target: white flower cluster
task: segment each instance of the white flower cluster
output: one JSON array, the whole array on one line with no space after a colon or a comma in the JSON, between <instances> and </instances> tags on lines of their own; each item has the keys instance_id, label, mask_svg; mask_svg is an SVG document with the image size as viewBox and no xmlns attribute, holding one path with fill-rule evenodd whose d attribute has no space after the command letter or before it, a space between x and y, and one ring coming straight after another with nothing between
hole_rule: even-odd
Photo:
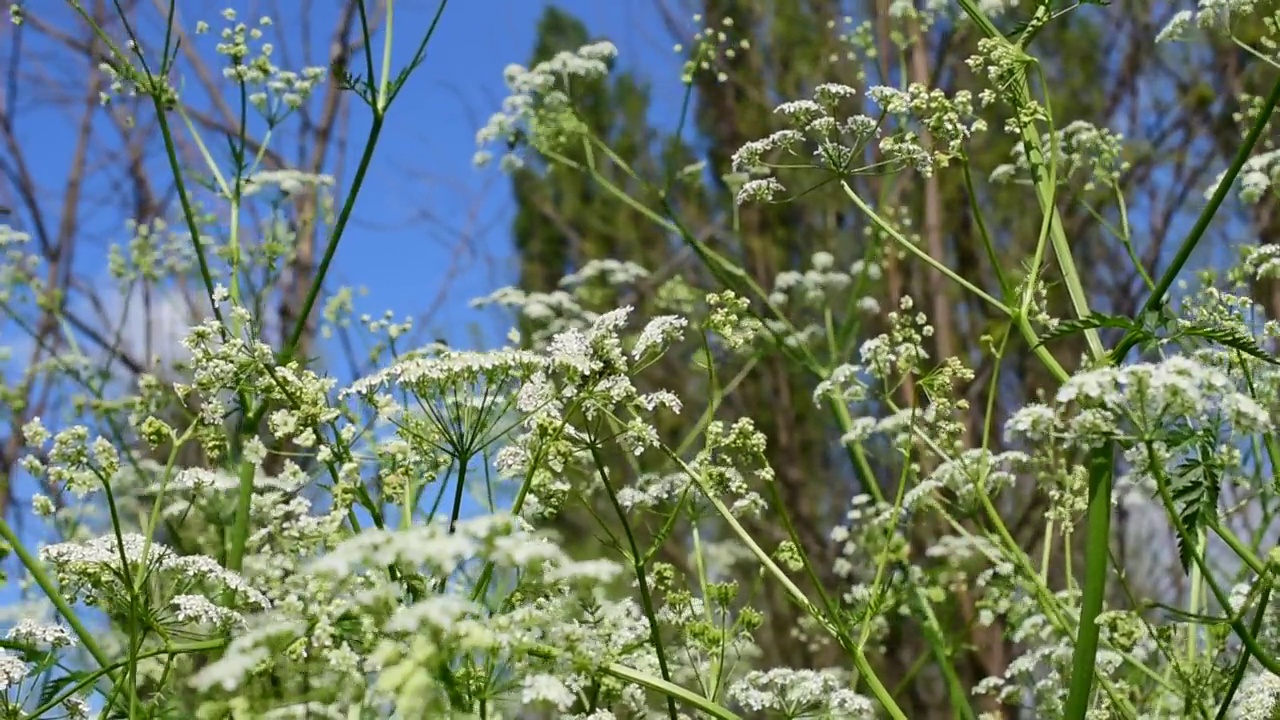
<instances>
[{"instance_id":1,"label":"white flower cluster","mask_svg":"<svg viewBox=\"0 0 1280 720\"><path fill-rule=\"evenodd\" d=\"M845 268L837 268L835 256L828 251L818 251L810 257L810 268L804 271L790 270L780 272L774 281L774 286L769 296L770 302L778 306L783 306L793 299L807 306L827 306L837 294L856 285L860 282L873 283L881 277L882 270L879 264L858 260ZM879 310L879 304L873 296L858 297L856 307L871 314Z\"/></svg>"},{"instance_id":2,"label":"white flower cluster","mask_svg":"<svg viewBox=\"0 0 1280 720\"><path fill-rule=\"evenodd\" d=\"M875 615L890 604L888 597L893 588L879 587L879 596L873 596L872 585L882 561L901 563L906 557L907 543L900 530L900 519L909 515L916 507L905 502L896 510L893 504L876 502L869 494L861 493L851 498L843 520L830 530L830 538L839 551L832 568L835 575L849 583L842 597L845 603L855 609L856 615L863 621L872 622Z\"/></svg>"},{"instance_id":3,"label":"white flower cluster","mask_svg":"<svg viewBox=\"0 0 1280 720\"><path fill-rule=\"evenodd\" d=\"M1251 398L1238 390L1234 382L1222 371L1204 365L1186 356L1174 356L1159 363L1137 363L1121 367L1111 367L1082 372L1069 379L1056 393L1053 406L1032 404L1016 412L1005 425L1010 440L1021 440L1040 448L1050 444L1091 448L1109 439L1149 440L1161 438L1174 426L1221 428L1240 437L1267 431L1273 426L1270 415Z\"/></svg>"},{"instance_id":4,"label":"white flower cluster","mask_svg":"<svg viewBox=\"0 0 1280 720\"><path fill-rule=\"evenodd\" d=\"M618 260L611 258L593 258L585 263L576 271L564 276L558 283L562 288L575 288L596 281L612 287L630 286L649 277L649 271L635 262Z\"/></svg>"},{"instance_id":5,"label":"white flower cluster","mask_svg":"<svg viewBox=\"0 0 1280 720\"><path fill-rule=\"evenodd\" d=\"M1268 243L1254 246L1249 246L1244 249L1244 256L1241 263L1241 268L1247 278L1241 278L1250 284L1254 280L1263 280L1280 279L1280 245Z\"/></svg>"},{"instance_id":6,"label":"white flower cluster","mask_svg":"<svg viewBox=\"0 0 1280 720\"><path fill-rule=\"evenodd\" d=\"M876 709L870 700L850 690L847 679L838 671L797 670L788 668L775 668L767 671L753 671L729 687L729 696L750 712L774 711L791 718L806 717L821 717L833 720L871 720L877 716Z\"/></svg>"},{"instance_id":7,"label":"white flower cluster","mask_svg":"<svg viewBox=\"0 0 1280 720\"><path fill-rule=\"evenodd\" d=\"M1008 451L996 454L981 448L969 448L953 459L947 459L938 466L927 480L907 494L920 492L919 488L931 482L946 490L962 501L976 503L980 489L992 498L1000 491L1014 485L1020 472L1024 470L1029 460L1027 454L1017 451Z\"/></svg>"},{"instance_id":8,"label":"white flower cluster","mask_svg":"<svg viewBox=\"0 0 1280 720\"><path fill-rule=\"evenodd\" d=\"M19 656L0 648L0 691L5 691L20 684L30 671L30 665Z\"/></svg>"},{"instance_id":9,"label":"white flower cluster","mask_svg":"<svg viewBox=\"0 0 1280 720\"><path fill-rule=\"evenodd\" d=\"M902 296L898 311L890 312L886 319L890 327L889 331L866 340L859 349L860 358L864 367L878 380L890 383L902 377L919 371L929 356L923 344L926 339L933 336L934 330L923 312L912 312L915 306L912 296Z\"/></svg>"},{"instance_id":10,"label":"white flower cluster","mask_svg":"<svg viewBox=\"0 0 1280 720\"><path fill-rule=\"evenodd\" d=\"M45 478L55 487L64 488L79 498L100 489L104 483L109 483L121 469L119 453L109 441L100 436L89 442L89 429L82 425L73 425L52 436L52 445L43 459L37 455L49 441L51 436L39 417L34 417L25 424L22 429L27 448L31 452L21 459L22 468L36 477Z\"/></svg>"},{"instance_id":11,"label":"white flower cluster","mask_svg":"<svg viewBox=\"0 0 1280 720\"><path fill-rule=\"evenodd\" d=\"M211 319L193 327L181 343L190 355L191 374L188 382L173 383L174 392L197 406L199 424L204 431L198 436L208 453L222 458L226 439L222 424L230 412L226 402L237 393L250 393L277 408L268 415L268 425L277 440L290 441L303 448L315 447L324 435L326 429L340 415L339 410L330 405L329 396L337 381L301 366L296 360L284 365L278 364L274 350L247 330L238 337L233 335L217 320ZM247 454L256 464L262 464L265 454L263 443L255 438ZM230 308L231 315L241 320L244 327L251 328L247 309L236 305ZM346 426L347 437L339 437L336 444L341 447L358 430L353 426Z\"/></svg>"},{"instance_id":12,"label":"white flower cluster","mask_svg":"<svg viewBox=\"0 0 1280 720\"><path fill-rule=\"evenodd\" d=\"M5 634L6 640L41 649L59 649L73 646L78 642L70 630L61 624L40 622L24 617Z\"/></svg>"},{"instance_id":13,"label":"white flower cluster","mask_svg":"<svg viewBox=\"0 0 1280 720\"><path fill-rule=\"evenodd\" d=\"M245 178L245 186L241 193L241 197L247 197L273 187L285 196L297 195L309 191L314 188L328 188L334 185L335 179L332 175L311 173L292 169L261 170Z\"/></svg>"},{"instance_id":14,"label":"white flower cluster","mask_svg":"<svg viewBox=\"0 0 1280 720\"><path fill-rule=\"evenodd\" d=\"M736 172L760 176L745 182L738 191L737 203L771 202L786 189L776 177L767 174L770 170L769 156L781 151L796 155L807 149L812 155L813 166L843 178L866 168L867 144L878 136L880 153L899 168L912 167L927 177L963 154L966 143L972 134L986 130L985 120L975 117L971 94L963 90L949 97L941 91L913 83L904 90L886 86L876 86L869 89L865 97L853 87L836 83L825 83L816 86L812 99L783 102L774 111L786 118L789 126L765 138L747 143L733 155L732 164ZM868 115L849 111L863 106L867 99L880 107L885 115L895 119L900 127L882 138L881 122ZM913 123L927 131L931 139L929 147L925 147Z\"/></svg>"},{"instance_id":15,"label":"white flower cluster","mask_svg":"<svg viewBox=\"0 0 1280 720\"><path fill-rule=\"evenodd\" d=\"M1252 674L1243 680L1233 704L1234 716L1237 720L1272 720L1280 706L1280 677L1266 670L1262 670Z\"/></svg>"},{"instance_id":16,"label":"white flower cluster","mask_svg":"<svg viewBox=\"0 0 1280 720\"><path fill-rule=\"evenodd\" d=\"M496 142L507 142L509 147L502 159L503 168L509 170L524 165L516 150L521 138L540 151L557 150L582 133L582 125L573 108L569 87L571 82L582 82L603 78L608 74L611 62L617 55L617 48L610 42L598 42L581 47L575 52L563 51L531 68L513 64L506 68L504 75L510 94L503 102L501 111L494 114L476 136L477 145L482 149L475 156L476 164L484 164L492 159L492 153L484 148Z\"/></svg>"},{"instance_id":17,"label":"white flower cluster","mask_svg":"<svg viewBox=\"0 0 1280 720\"><path fill-rule=\"evenodd\" d=\"M735 514L756 515L766 507L765 500L752 489L751 476L763 484L773 483L775 476L765 453L767 442L766 436L758 430L750 418L741 418L728 427L721 421L714 421L708 425L704 435L704 446L691 465L702 477L712 493L718 497L726 497L732 500L730 510Z\"/></svg>"},{"instance_id":18,"label":"white flower cluster","mask_svg":"<svg viewBox=\"0 0 1280 720\"><path fill-rule=\"evenodd\" d=\"M838 175L852 173L863 165L863 152L868 142L879 134L878 123L865 114L850 114L849 109L861 101L861 93L849 86L835 83L825 83L816 87L812 99L783 102L774 111L785 119L788 127L777 131L765 138L749 142L735 152L732 158L733 171L751 176L769 173L769 157L782 151L794 155L809 154L815 167L826 169ZM737 203L768 202L786 189L776 177L766 176L747 180L738 191Z\"/></svg>"},{"instance_id":19,"label":"white flower cluster","mask_svg":"<svg viewBox=\"0 0 1280 720\"><path fill-rule=\"evenodd\" d=\"M305 67L300 73L282 70L271 61L275 45L264 40L265 29L274 24L270 17L261 16L254 27L237 20L237 14L232 8L222 11L222 17L227 23L220 32L220 41L215 48L217 53L228 58L229 64L223 70L223 76L249 89L248 101L270 120L277 121L290 111L301 107L317 86L325 81L330 71L322 66ZM203 34L209 30L206 22L197 23L196 34Z\"/></svg>"},{"instance_id":20,"label":"white flower cluster","mask_svg":"<svg viewBox=\"0 0 1280 720\"><path fill-rule=\"evenodd\" d=\"M751 347L753 343L765 333L765 327L750 310L750 301L729 290L707 295L706 300L711 310L703 325L706 329L716 334L726 347L737 353Z\"/></svg>"},{"instance_id":21,"label":"white flower cluster","mask_svg":"<svg viewBox=\"0 0 1280 720\"><path fill-rule=\"evenodd\" d=\"M618 661L644 672L656 672L653 656L645 651L649 629L643 614L632 602L603 602L600 590L618 577L621 567L603 560L572 561L557 544L530 532L519 519L499 514L462 521L453 532L437 523L398 531L367 531L346 540L302 568L304 578L297 581L298 596L249 621L249 629L237 635L227 653L196 675L196 687L231 698L252 679L321 659L317 682L339 683L345 690L338 708L383 704L406 716L448 716L459 710L458 698L488 691L484 688L440 682L433 669L459 660L459 651L476 662L503 666L519 705L564 713L592 685L612 705L641 709L648 703L640 689L602 680L598 669ZM478 563L517 581L516 593L497 609L486 607L468 584L455 584L461 570ZM387 567L396 567L403 578L422 577L433 590L402 599L400 585L387 580Z\"/></svg>"},{"instance_id":22,"label":"white flower cluster","mask_svg":"<svg viewBox=\"0 0 1280 720\"><path fill-rule=\"evenodd\" d=\"M1276 193L1275 187L1280 175L1280 150L1270 150L1251 157L1246 162L1239 175L1240 188L1239 197L1243 203L1256 204ZM1213 183L1205 189L1204 196L1206 200L1212 197L1218 190L1226 175L1225 170L1218 174Z\"/></svg>"},{"instance_id":23,"label":"white flower cluster","mask_svg":"<svg viewBox=\"0 0 1280 720\"><path fill-rule=\"evenodd\" d=\"M392 383L406 389L412 389L426 398L461 387L470 388L491 386L496 390L508 383L521 380L545 363L539 356L524 351L508 350L490 352L445 350L434 355L411 357L370 376L360 379L342 392L343 396L356 395L367 395Z\"/></svg>"},{"instance_id":24,"label":"white flower cluster","mask_svg":"<svg viewBox=\"0 0 1280 720\"><path fill-rule=\"evenodd\" d=\"M189 232L172 227L163 217L156 217L147 222L140 222L130 219L124 225L129 239L123 244L113 242L108 249L108 268L112 276L123 283L145 280L158 283L162 278L180 275L193 269L196 262Z\"/></svg>"},{"instance_id":25,"label":"white flower cluster","mask_svg":"<svg viewBox=\"0 0 1280 720\"><path fill-rule=\"evenodd\" d=\"M148 572L156 579L163 579L163 586L175 595L184 595L187 588L197 588L212 593L230 591L239 608L262 609L269 605L268 599L238 574L224 568L212 558L200 555L179 555L160 543L150 542L139 534L129 533L120 536L106 535L84 542L67 542L46 546L39 551L40 559L49 564L58 580L63 594L70 601L81 599L90 604L107 604L113 606L126 601L131 591L127 585L137 572Z\"/></svg>"},{"instance_id":26,"label":"white flower cluster","mask_svg":"<svg viewBox=\"0 0 1280 720\"><path fill-rule=\"evenodd\" d=\"M704 24L704 17L700 14L694 14L693 22L702 26L692 35L692 48L689 52L690 57L683 66L681 80L686 84L691 84L699 73L713 74L717 82L726 82L729 76L724 67L738 57L739 53L752 49L750 38L730 36L736 28L733 17L722 17L718 23L713 22ZM675 45L675 53L684 53L686 48L682 45Z\"/></svg>"},{"instance_id":27,"label":"white flower cluster","mask_svg":"<svg viewBox=\"0 0 1280 720\"><path fill-rule=\"evenodd\" d=\"M882 140L880 147L887 157L897 159L905 165L912 166L927 177L933 174L936 169L947 167L952 160L963 155L966 143L973 134L985 132L986 121L975 116L972 94L962 89L949 97L942 90L929 88L918 83L912 83L904 90L886 86L871 87L866 94L888 114L898 118L905 124L909 120L917 122L928 131L932 139L932 147L923 147L915 132L905 129Z\"/></svg>"},{"instance_id":28,"label":"white flower cluster","mask_svg":"<svg viewBox=\"0 0 1280 720\"><path fill-rule=\"evenodd\" d=\"M1084 189L1088 191L1098 187L1113 188L1130 164L1124 158L1123 136L1085 121L1074 121L1058 131L1055 143L1046 132L1041 139L1041 148L1056 148L1056 172L1059 183L1066 183L1080 175L1085 176ZM1029 181L1032 175L1024 143L1019 141L1012 147L1013 163L998 166L991 174L992 182L1006 182L1016 179Z\"/></svg>"},{"instance_id":29,"label":"white flower cluster","mask_svg":"<svg viewBox=\"0 0 1280 720\"><path fill-rule=\"evenodd\" d=\"M1156 42L1169 42L1184 41L1189 39L1193 28L1204 30L1230 30L1237 21L1250 19L1262 4L1255 0L1198 0L1196 10L1182 10L1174 14L1167 24L1159 32L1156 37Z\"/></svg>"},{"instance_id":30,"label":"white flower cluster","mask_svg":"<svg viewBox=\"0 0 1280 720\"><path fill-rule=\"evenodd\" d=\"M589 260L576 271L560 279L558 289L550 292L536 292L513 287L504 287L488 295L471 301L472 307L481 308L496 306L516 311L521 319L529 326L527 338L512 337L512 342L523 340L533 347L543 347L555 334L571 328L585 329L600 316L589 307L598 307L600 299L611 300L631 292L642 282L651 277L649 270L633 262L605 258Z\"/></svg>"}]
</instances>

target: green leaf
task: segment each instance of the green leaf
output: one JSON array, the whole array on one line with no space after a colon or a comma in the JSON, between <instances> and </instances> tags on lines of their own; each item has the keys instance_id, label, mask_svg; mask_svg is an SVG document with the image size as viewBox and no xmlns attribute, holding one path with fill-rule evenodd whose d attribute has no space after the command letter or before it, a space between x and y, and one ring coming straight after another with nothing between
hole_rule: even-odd
<instances>
[{"instance_id":1,"label":"green leaf","mask_svg":"<svg viewBox=\"0 0 1280 720\"><path fill-rule=\"evenodd\" d=\"M1056 327L1042 335L1040 339L1040 346L1051 340L1058 339L1088 330L1106 328L1117 328L1135 332L1147 333L1130 318L1099 313L1095 313L1079 319L1061 321Z\"/></svg>"},{"instance_id":2,"label":"green leaf","mask_svg":"<svg viewBox=\"0 0 1280 720\"><path fill-rule=\"evenodd\" d=\"M1280 366L1280 362L1262 348L1253 334L1238 326L1225 325L1209 326L1194 324L1189 324L1179 329L1175 336L1202 338L1218 344L1267 363Z\"/></svg>"},{"instance_id":3,"label":"green leaf","mask_svg":"<svg viewBox=\"0 0 1280 720\"><path fill-rule=\"evenodd\" d=\"M92 674L85 671L75 671L55 678L51 678L44 682L40 690L38 704L42 706L59 696L64 690L77 684Z\"/></svg>"},{"instance_id":4,"label":"green leaf","mask_svg":"<svg viewBox=\"0 0 1280 720\"><path fill-rule=\"evenodd\" d=\"M1175 480L1170 487L1174 507L1177 511L1185 532L1178 532L1177 541L1180 560L1185 572L1189 573L1193 563L1201 530L1216 516L1221 487L1222 466L1215 453L1216 439L1210 433L1202 432L1196 440L1193 454L1174 467Z\"/></svg>"}]
</instances>

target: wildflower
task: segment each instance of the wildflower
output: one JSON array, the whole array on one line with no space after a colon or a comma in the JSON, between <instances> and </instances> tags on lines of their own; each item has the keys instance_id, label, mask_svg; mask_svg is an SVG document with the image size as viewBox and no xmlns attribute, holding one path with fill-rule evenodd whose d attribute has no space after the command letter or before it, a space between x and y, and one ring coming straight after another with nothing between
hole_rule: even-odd
<instances>
[{"instance_id":1,"label":"wildflower","mask_svg":"<svg viewBox=\"0 0 1280 720\"><path fill-rule=\"evenodd\" d=\"M43 649L58 649L72 646L76 644L76 640L68 628L58 624L43 623L25 618L11 628L4 637L9 640Z\"/></svg>"},{"instance_id":2,"label":"wildflower","mask_svg":"<svg viewBox=\"0 0 1280 720\"><path fill-rule=\"evenodd\" d=\"M16 687L30 671L30 665L18 656L0 648L0 692Z\"/></svg>"},{"instance_id":3,"label":"wildflower","mask_svg":"<svg viewBox=\"0 0 1280 720\"><path fill-rule=\"evenodd\" d=\"M1280 678L1266 669L1249 675L1242 683L1233 704L1236 713L1234 717L1244 720L1269 720L1275 716L1276 711L1280 706Z\"/></svg>"}]
</instances>

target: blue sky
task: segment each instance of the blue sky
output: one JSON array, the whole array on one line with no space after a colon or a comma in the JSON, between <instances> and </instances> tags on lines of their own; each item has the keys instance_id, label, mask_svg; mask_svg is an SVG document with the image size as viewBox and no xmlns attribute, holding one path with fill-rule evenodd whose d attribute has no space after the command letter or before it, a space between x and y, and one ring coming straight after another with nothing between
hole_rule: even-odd
<instances>
[{"instance_id":1,"label":"blue sky","mask_svg":"<svg viewBox=\"0 0 1280 720\"><path fill-rule=\"evenodd\" d=\"M365 304L376 312L389 307L402 312L422 306L424 297L433 293L450 263L458 232L474 234L474 247L488 256L466 258L464 274L456 280L439 317L442 330L451 335L462 332L480 316L466 307L466 301L510 282L509 221L512 208L507 184L495 167L482 170L472 167L475 132L506 96L501 74L506 64L526 61L533 45L536 22L547 3L521 0L453 0L424 63L390 113L387 135L375 164L371 190L361 197L357 219L404 226L376 231L360 230L339 252L342 279L370 286ZM649 0L568 0L555 4L583 19L594 36L608 38L619 46L622 66L640 66L654 78L655 122L675 122L680 94L679 62L672 50L672 41ZM417 0L411 20L401 27L425 27L434 2ZM428 177L427 181L403 185L405 174ZM400 34L399 47L407 51L412 41ZM432 221L412 220L425 211L433 216Z\"/></svg>"}]
</instances>

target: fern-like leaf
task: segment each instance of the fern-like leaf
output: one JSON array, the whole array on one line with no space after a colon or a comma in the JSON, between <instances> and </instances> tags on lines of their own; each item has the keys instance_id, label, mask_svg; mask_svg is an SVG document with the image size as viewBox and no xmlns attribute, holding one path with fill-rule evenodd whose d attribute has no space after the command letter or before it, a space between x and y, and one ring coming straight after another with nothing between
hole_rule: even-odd
<instances>
[{"instance_id":1,"label":"fern-like leaf","mask_svg":"<svg viewBox=\"0 0 1280 720\"><path fill-rule=\"evenodd\" d=\"M1120 316L1095 313L1079 319L1060 321L1057 326L1043 334L1040 339L1040 346L1051 340L1058 339L1089 330L1107 328L1115 328L1130 331L1142 332L1142 328L1129 318Z\"/></svg>"},{"instance_id":2,"label":"fern-like leaf","mask_svg":"<svg viewBox=\"0 0 1280 720\"><path fill-rule=\"evenodd\" d=\"M1193 324L1188 324L1179 329L1178 336L1200 338L1237 351L1243 354L1273 365L1280 365L1279 361L1260 346L1255 336L1239 326L1225 325L1212 326Z\"/></svg>"}]
</instances>

